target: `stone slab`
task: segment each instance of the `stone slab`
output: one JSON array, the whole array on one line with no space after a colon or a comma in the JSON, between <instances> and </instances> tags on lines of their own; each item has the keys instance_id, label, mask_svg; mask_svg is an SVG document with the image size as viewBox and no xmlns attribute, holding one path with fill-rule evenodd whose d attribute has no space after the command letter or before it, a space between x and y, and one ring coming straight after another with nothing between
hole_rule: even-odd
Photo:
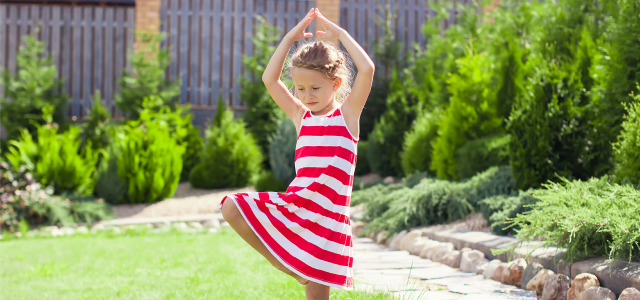
<instances>
[{"instance_id":1,"label":"stone slab","mask_svg":"<svg viewBox=\"0 0 640 300\"><path fill-rule=\"evenodd\" d=\"M145 224L162 223L185 222L204 221L212 219L217 219L221 221L225 221L224 220L221 213L216 213L212 214L204 214L192 215L172 216L156 217L144 218L126 218L104 221L99 222L98 224L115 226L130 225Z\"/></svg>"},{"instance_id":2,"label":"stone slab","mask_svg":"<svg viewBox=\"0 0 640 300\"><path fill-rule=\"evenodd\" d=\"M619 260L611 260L603 258L593 258L582 261L573 263L571 266L571 278L573 279L578 275L582 273L590 273L594 275L598 278L600 285L609 289L618 295L626 288L633 287L640 290L640 263L636 262L631 262Z\"/></svg>"}]
</instances>

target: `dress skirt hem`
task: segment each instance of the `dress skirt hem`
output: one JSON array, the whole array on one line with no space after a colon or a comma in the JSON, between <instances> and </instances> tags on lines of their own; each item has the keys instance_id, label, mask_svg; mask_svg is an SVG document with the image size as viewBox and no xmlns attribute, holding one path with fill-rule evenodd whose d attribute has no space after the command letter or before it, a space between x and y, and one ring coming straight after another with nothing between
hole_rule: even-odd
<instances>
[{"instance_id":1,"label":"dress skirt hem","mask_svg":"<svg viewBox=\"0 0 640 300\"><path fill-rule=\"evenodd\" d=\"M231 198L245 220L252 230L274 257L288 269L300 276L308 280L333 288L349 291L353 290L353 286L348 286L325 282L323 281L307 275L299 271L290 265L282 259L280 257L265 241L261 235L257 232L252 223L246 215L243 209L239 204L234 194L231 194L224 197L221 203L223 203L227 198Z\"/></svg>"}]
</instances>

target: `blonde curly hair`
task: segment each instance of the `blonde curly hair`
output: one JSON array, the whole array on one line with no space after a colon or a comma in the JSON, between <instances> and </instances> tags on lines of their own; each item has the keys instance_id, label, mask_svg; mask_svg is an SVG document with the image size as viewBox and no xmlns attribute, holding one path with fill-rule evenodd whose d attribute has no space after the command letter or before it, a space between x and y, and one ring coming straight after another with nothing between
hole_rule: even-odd
<instances>
[{"instance_id":1,"label":"blonde curly hair","mask_svg":"<svg viewBox=\"0 0 640 300\"><path fill-rule=\"evenodd\" d=\"M339 77L342 79L341 86L336 90L335 100L342 104L351 91L351 87L353 79L352 63L348 54L337 48L331 43L320 40L309 41L299 46L291 56L286 66L288 77L293 83L293 79L291 75L294 68L302 68L317 71L325 75L329 79L333 80ZM291 86L292 92L297 98L297 90Z\"/></svg>"}]
</instances>

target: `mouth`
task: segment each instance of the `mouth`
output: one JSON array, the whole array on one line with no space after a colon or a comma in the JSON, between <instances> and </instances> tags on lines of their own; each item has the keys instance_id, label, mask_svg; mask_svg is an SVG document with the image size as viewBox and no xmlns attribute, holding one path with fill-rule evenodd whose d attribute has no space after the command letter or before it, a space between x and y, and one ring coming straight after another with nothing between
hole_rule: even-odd
<instances>
[{"instance_id":1,"label":"mouth","mask_svg":"<svg viewBox=\"0 0 640 300\"><path fill-rule=\"evenodd\" d=\"M319 102L309 102L311 103L307 103L307 105L314 105L318 103Z\"/></svg>"}]
</instances>

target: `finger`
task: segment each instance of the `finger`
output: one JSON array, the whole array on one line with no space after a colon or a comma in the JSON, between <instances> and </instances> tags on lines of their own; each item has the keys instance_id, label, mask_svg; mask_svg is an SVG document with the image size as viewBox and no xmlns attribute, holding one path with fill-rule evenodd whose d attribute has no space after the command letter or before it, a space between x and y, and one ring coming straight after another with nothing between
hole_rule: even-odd
<instances>
[{"instance_id":1,"label":"finger","mask_svg":"<svg viewBox=\"0 0 640 300\"><path fill-rule=\"evenodd\" d=\"M322 31L317 31L316 35L317 34L319 36L324 36L322 37L326 36L326 32Z\"/></svg>"},{"instance_id":2,"label":"finger","mask_svg":"<svg viewBox=\"0 0 640 300\"><path fill-rule=\"evenodd\" d=\"M313 36L312 33L305 33L304 35L305 39L307 37L312 37Z\"/></svg>"}]
</instances>

